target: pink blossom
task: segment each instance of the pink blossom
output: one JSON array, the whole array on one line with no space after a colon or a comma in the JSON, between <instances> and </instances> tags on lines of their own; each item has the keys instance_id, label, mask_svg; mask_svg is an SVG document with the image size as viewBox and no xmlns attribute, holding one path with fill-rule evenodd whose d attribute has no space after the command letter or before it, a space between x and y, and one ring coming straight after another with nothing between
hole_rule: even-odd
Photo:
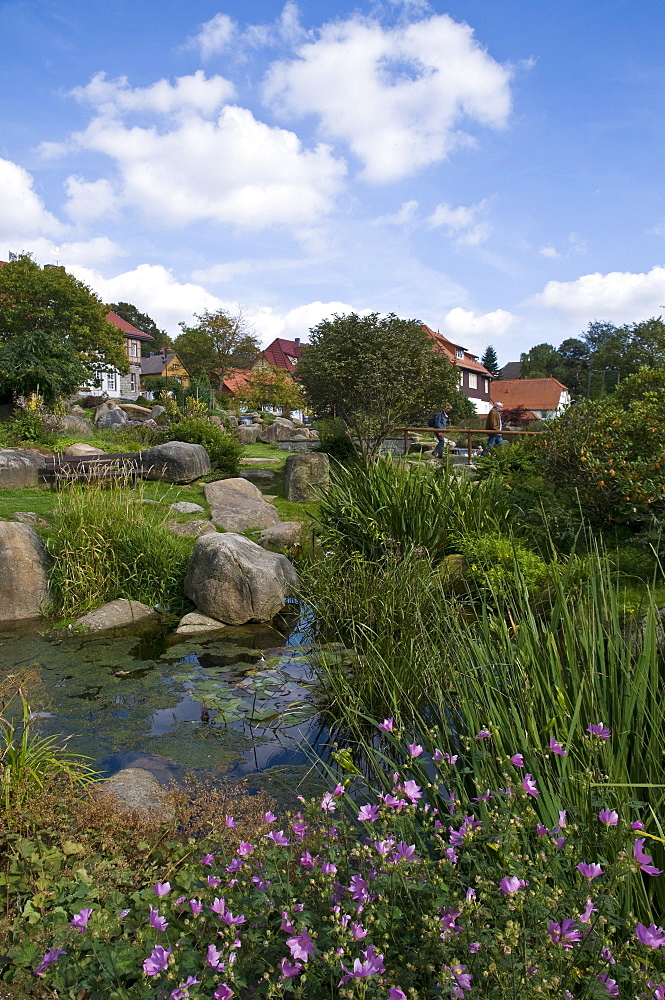
<instances>
[{"instance_id":1,"label":"pink blossom","mask_svg":"<svg viewBox=\"0 0 665 1000\"><path fill-rule=\"evenodd\" d=\"M201 859L201 863L205 866L211 866L214 862L214 854L207 854Z\"/></svg>"},{"instance_id":2,"label":"pink blossom","mask_svg":"<svg viewBox=\"0 0 665 1000\"><path fill-rule=\"evenodd\" d=\"M398 987L391 987L389 990L388 1000L407 1000L406 994Z\"/></svg>"},{"instance_id":3,"label":"pink blossom","mask_svg":"<svg viewBox=\"0 0 665 1000\"><path fill-rule=\"evenodd\" d=\"M636 838L633 849L634 856L638 862L642 871L652 876L662 875L662 871L658 869L652 863L652 857L643 851L643 846L645 838Z\"/></svg>"},{"instance_id":4,"label":"pink blossom","mask_svg":"<svg viewBox=\"0 0 665 1000\"><path fill-rule=\"evenodd\" d=\"M151 907L149 921L154 929L164 932L168 926L168 924L164 917L160 916L158 911Z\"/></svg>"},{"instance_id":5,"label":"pink blossom","mask_svg":"<svg viewBox=\"0 0 665 1000\"><path fill-rule=\"evenodd\" d=\"M516 753L510 758L510 762L517 767L524 767L524 761L522 753Z\"/></svg>"},{"instance_id":6,"label":"pink blossom","mask_svg":"<svg viewBox=\"0 0 665 1000\"><path fill-rule=\"evenodd\" d=\"M321 870L324 875L332 875L337 873L337 867L334 863L330 862L323 862L321 866Z\"/></svg>"},{"instance_id":7,"label":"pink blossom","mask_svg":"<svg viewBox=\"0 0 665 1000\"><path fill-rule=\"evenodd\" d=\"M214 876L208 876L206 880L209 887L214 888L219 885L221 881L218 877Z\"/></svg>"},{"instance_id":8,"label":"pink blossom","mask_svg":"<svg viewBox=\"0 0 665 1000\"><path fill-rule=\"evenodd\" d=\"M422 797L422 791L420 786L413 780L404 782L404 792L413 804Z\"/></svg>"},{"instance_id":9,"label":"pink blossom","mask_svg":"<svg viewBox=\"0 0 665 1000\"><path fill-rule=\"evenodd\" d=\"M40 977L43 977L44 972L48 966L58 959L60 955L67 955L66 951L62 949L51 948L45 953L39 966L34 970L34 974Z\"/></svg>"},{"instance_id":10,"label":"pink blossom","mask_svg":"<svg viewBox=\"0 0 665 1000\"><path fill-rule=\"evenodd\" d=\"M286 978L293 978L301 973L303 966L301 963L291 963L284 957L281 962L281 969L282 975Z\"/></svg>"},{"instance_id":11,"label":"pink blossom","mask_svg":"<svg viewBox=\"0 0 665 1000\"><path fill-rule=\"evenodd\" d=\"M266 835L264 835L266 839L270 839L278 846L288 846L289 842L284 833L282 829L278 831L273 831Z\"/></svg>"},{"instance_id":12,"label":"pink blossom","mask_svg":"<svg viewBox=\"0 0 665 1000\"><path fill-rule=\"evenodd\" d=\"M577 865L577 868L584 877L590 880L603 874L603 871L600 865L595 863L588 864L582 862Z\"/></svg>"},{"instance_id":13,"label":"pink blossom","mask_svg":"<svg viewBox=\"0 0 665 1000\"><path fill-rule=\"evenodd\" d=\"M368 933L360 922L356 922L351 925L351 929L353 936L355 940L359 940L365 938Z\"/></svg>"},{"instance_id":14,"label":"pink blossom","mask_svg":"<svg viewBox=\"0 0 665 1000\"><path fill-rule=\"evenodd\" d=\"M167 966L172 950L171 948L165 949L157 944L154 948L150 956L143 961L143 970L146 975L151 976L159 975Z\"/></svg>"},{"instance_id":15,"label":"pink blossom","mask_svg":"<svg viewBox=\"0 0 665 1000\"><path fill-rule=\"evenodd\" d=\"M469 946L469 951L472 955L478 953L481 948L481 944L478 942L472 942Z\"/></svg>"},{"instance_id":16,"label":"pink blossom","mask_svg":"<svg viewBox=\"0 0 665 1000\"><path fill-rule=\"evenodd\" d=\"M386 718L382 724L379 724L379 728L387 732L393 731L394 725L394 720L391 716L391 718Z\"/></svg>"},{"instance_id":17,"label":"pink blossom","mask_svg":"<svg viewBox=\"0 0 665 1000\"><path fill-rule=\"evenodd\" d=\"M82 910L71 919L70 923L79 933L83 933L87 926L90 917L93 911L90 907Z\"/></svg>"},{"instance_id":18,"label":"pink blossom","mask_svg":"<svg viewBox=\"0 0 665 1000\"><path fill-rule=\"evenodd\" d=\"M411 756L416 757L420 756L423 752L423 747L418 744L412 744L408 746L409 752Z\"/></svg>"},{"instance_id":19,"label":"pink blossom","mask_svg":"<svg viewBox=\"0 0 665 1000\"><path fill-rule=\"evenodd\" d=\"M473 975L466 973L467 966L462 964L451 967L443 966L451 975L454 981L454 985L450 995L453 998L462 998L465 991L471 991L471 982Z\"/></svg>"},{"instance_id":20,"label":"pink blossom","mask_svg":"<svg viewBox=\"0 0 665 1000\"><path fill-rule=\"evenodd\" d=\"M271 824L275 822L277 818L275 814L268 810L263 816L264 822Z\"/></svg>"},{"instance_id":21,"label":"pink blossom","mask_svg":"<svg viewBox=\"0 0 665 1000\"><path fill-rule=\"evenodd\" d=\"M578 918L581 923L588 923L591 918L591 915L597 911L592 902L590 898L588 898L584 911L580 914Z\"/></svg>"},{"instance_id":22,"label":"pink blossom","mask_svg":"<svg viewBox=\"0 0 665 1000\"><path fill-rule=\"evenodd\" d=\"M383 841L375 841L374 844L375 848L380 855L384 856L388 854L392 848L394 841L393 837Z\"/></svg>"},{"instance_id":23,"label":"pink blossom","mask_svg":"<svg viewBox=\"0 0 665 1000\"><path fill-rule=\"evenodd\" d=\"M587 731L592 735L598 736L603 739L608 739L611 735L611 729L607 728L602 722L597 724L591 724L587 727Z\"/></svg>"},{"instance_id":24,"label":"pink blossom","mask_svg":"<svg viewBox=\"0 0 665 1000\"><path fill-rule=\"evenodd\" d=\"M300 858L300 865L304 867L311 868L315 867L315 861L309 851L305 851Z\"/></svg>"},{"instance_id":25,"label":"pink blossom","mask_svg":"<svg viewBox=\"0 0 665 1000\"><path fill-rule=\"evenodd\" d=\"M631 829L633 830L637 830L641 831L644 830L644 824L640 821L638 820L631 823Z\"/></svg>"},{"instance_id":26,"label":"pink blossom","mask_svg":"<svg viewBox=\"0 0 665 1000\"><path fill-rule=\"evenodd\" d=\"M162 883L157 881L154 885L154 890L155 894L159 896L163 896L167 894L171 891L171 887L169 882Z\"/></svg>"},{"instance_id":27,"label":"pink blossom","mask_svg":"<svg viewBox=\"0 0 665 1000\"><path fill-rule=\"evenodd\" d=\"M527 773L522 783L522 787L526 793L532 796L532 797L536 797L539 793L534 781L531 773Z\"/></svg>"},{"instance_id":28,"label":"pink blossom","mask_svg":"<svg viewBox=\"0 0 665 1000\"><path fill-rule=\"evenodd\" d=\"M527 882L514 876L512 877L504 877L500 883L500 888L506 896L515 892L529 884Z\"/></svg>"},{"instance_id":29,"label":"pink blossom","mask_svg":"<svg viewBox=\"0 0 665 1000\"><path fill-rule=\"evenodd\" d=\"M217 988L213 994L214 1000L229 1000L234 994L230 987L226 984L218 984Z\"/></svg>"},{"instance_id":30,"label":"pink blossom","mask_svg":"<svg viewBox=\"0 0 665 1000\"><path fill-rule=\"evenodd\" d=\"M568 753L564 749L561 743L557 742L552 736L549 742L550 751L551 749L556 755L564 756Z\"/></svg>"},{"instance_id":31,"label":"pink blossom","mask_svg":"<svg viewBox=\"0 0 665 1000\"><path fill-rule=\"evenodd\" d=\"M619 997L619 990L617 982L611 978L608 974L604 973L597 976L598 980L603 984L608 994L613 997Z\"/></svg>"},{"instance_id":32,"label":"pink blossom","mask_svg":"<svg viewBox=\"0 0 665 1000\"><path fill-rule=\"evenodd\" d=\"M366 978L372 975L379 974L383 974L385 970L383 955L376 955L376 950L374 946L370 946L363 952L364 962L359 959L355 959L352 973L340 962L345 974L340 981L338 986L344 985L348 981L353 978Z\"/></svg>"},{"instance_id":33,"label":"pink blossom","mask_svg":"<svg viewBox=\"0 0 665 1000\"><path fill-rule=\"evenodd\" d=\"M333 793L327 792L323 797L321 804L321 809L330 813L335 812L336 806L334 799Z\"/></svg>"},{"instance_id":34,"label":"pink blossom","mask_svg":"<svg viewBox=\"0 0 665 1000\"><path fill-rule=\"evenodd\" d=\"M222 963L223 952L217 949L213 943L207 946L206 959L206 964L213 969L217 969Z\"/></svg>"},{"instance_id":35,"label":"pink blossom","mask_svg":"<svg viewBox=\"0 0 665 1000\"><path fill-rule=\"evenodd\" d=\"M408 860L414 856L415 852L415 845L409 845L405 842L399 842L396 846L396 848L393 856L396 863L402 860Z\"/></svg>"},{"instance_id":36,"label":"pink blossom","mask_svg":"<svg viewBox=\"0 0 665 1000\"><path fill-rule=\"evenodd\" d=\"M665 933L662 928L652 923L648 928L641 923L638 923L636 929L636 936L641 943L655 950L665 944Z\"/></svg>"},{"instance_id":37,"label":"pink blossom","mask_svg":"<svg viewBox=\"0 0 665 1000\"><path fill-rule=\"evenodd\" d=\"M364 804L360 809L358 815L358 821L366 821L373 822L377 820L379 816L379 805Z\"/></svg>"},{"instance_id":38,"label":"pink blossom","mask_svg":"<svg viewBox=\"0 0 665 1000\"><path fill-rule=\"evenodd\" d=\"M574 944L580 941L582 937L581 931L575 925L575 921L571 919L565 919L561 923L549 922L549 933L552 943L560 945L562 948L570 950L573 948Z\"/></svg>"},{"instance_id":39,"label":"pink blossom","mask_svg":"<svg viewBox=\"0 0 665 1000\"><path fill-rule=\"evenodd\" d=\"M198 916L201 912L203 907L201 902L198 899L192 898L189 903L193 916Z\"/></svg>"},{"instance_id":40,"label":"pink blossom","mask_svg":"<svg viewBox=\"0 0 665 1000\"><path fill-rule=\"evenodd\" d=\"M293 958L307 963L309 957L314 955L314 945L312 940L308 933L307 928L304 928L299 935L289 938L286 943L290 950Z\"/></svg>"},{"instance_id":41,"label":"pink blossom","mask_svg":"<svg viewBox=\"0 0 665 1000\"><path fill-rule=\"evenodd\" d=\"M169 993L170 1000L187 1000L190 996L188 987L199 984L201 981L192 976L188 976L186 980L179 985L180 986Z\"/></svg>"},{"instance_id":42,"label":"pink blossom","mask_svg":"<svg viewBox=\"0 0 665 1000\"><path fill-rule=\"evenodd\" d=\"M241 842L238 848L236 853L244 857L248 856L255 848L251 843L245 842Z\"/></svg>"},{"instance_id":43,"label":"pink blossom","mask_svg":"<svg viewBox=\"0 0 665 1000\"><path fill-rule=\"evenodd\" d=\"M600 822L609 826L617 826L619 818L617 811L604 809L599 811L598 816Z\"/></svg>"},{"instance_id":44,"label":"pink blossom","mask_svg":"<svg viewBox=\"0 0 665 1000\"><path fill-rule=\"evenodd\" d=\"M237 827L237 823L234 820L233 816L226 815L225 822L226 827L232 829Z\"/></svg>"},{"instance_id":45,"label":"pink blossom","mask_svg":"<svg viewBox=\"0 0 665 1000\"><path fill-rule=\"evenodd\" d=\"M492 735L488 729L483 729L476 735L475 739L483 739L488 738Z\"/></svg>"}]
</instances>

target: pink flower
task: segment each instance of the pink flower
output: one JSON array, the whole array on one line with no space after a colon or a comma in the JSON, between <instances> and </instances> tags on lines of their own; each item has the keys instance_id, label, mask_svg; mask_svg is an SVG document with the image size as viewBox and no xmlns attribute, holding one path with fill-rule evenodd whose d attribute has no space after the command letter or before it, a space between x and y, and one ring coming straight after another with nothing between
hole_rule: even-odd
<instances>
[{"instance_id":1,"label":"pink flower","mask_svg":"<svg viewBox=\"0 0 665 1000\"><path fill-rule=\"evenodd\" d=\"M534 797L536 797L539 793L534 781L531 773L527 773L522 783L522 787L525 792Z\"/></svg>"},{"instance_id":2,"label":"pink flower","mask_svg":"<svg viewBox=\"0 0 665 1000\"><path fill-rule=\"evenodd\" d=\"M218 877L214 876L208 876L206 880L209 887L214 888L219 885L221 881Z\"/></svg>"},{"instance_id":3,"label":"pink flower","mask_svg":"<svg viewBox=\"0 0 665 1000\"><path fill-rule=\"evenodd\" d=\"M595 863L590 864L586 863L578 863L577 868L584 877L590 880L603 874L603 871L600 865Z\"/></svg>"},{"instance_id":4,"label":"pink flower","mask_svg":"<svg viewBox=\"0 0 665 1000\"><path fill-rule=\"evenodd\" d=\"M383 974L385 970L383 955L376 955L376 950L373 946L369 946L363 953L365 961L361 963L360 959L355 959L352 973L340 962L345 974L340 981L338 986L344 985L349 979L356 978L366 978L372 975L379 974Z\"/></svg>"},{"instance_id":5,"label":"pink flower","mask_svg":"<svg viewBox=\"0 0 665 1000\"><path fill-rule=\"evenodd\" d=\"M636 936L641 943L655 950L665 944L665 933L662 927L658 927L653 923L647 928L644 924L638 923L636 929Z\"/></svg>"},{"instance_id":6,"label":"pink flower","mask_svg":"<svg viewBox=\"0 0 665 1000\"><path fill-rule=\"evenodd\" d=\"M510 762L516 767L524 767L524 761L522 753L517 753L510 758Z\"/></svg>"},{"instance_id":7,"label":"pink flower","mask_svg":"<svg viewBox=\"0 0 665 1000\"><path fill-rule=\"evenodd\" d=\"M201 863L205 866L211 866L214 862L214 854L207 854L201 859Z\"/></svg>"},{"instance_id":8,"label":"pink flower","mask_svg":"<svg viewBox=\"0 0 665 1000\"><path fill-rule=\"evenodd\" d=\"M179 987L170 992L170 1000L187 1000L190 996L189 991L189 987L195 985L200 984L201 981L192 976L188 976L184 982L180 983Z\"/></svg>"},{"instance_id":9,"label":"pink flower","mask_svg":"<svg viewBox=\"0 0 665 1000\"><path fill-rule=\"evenodd\" d=\"M171 948L165 949L157 944L154 948L150 956L143 961L143 970L146 975L151 976L159 975L167 966L172 950Z\"/></svg>"},{"instance_id":10,"label":"pink flower","mask_svg":"<svg viewBox=\"0 0 665 1000\"><path fill-rule=\"evenodd\" d=\"M592 735L598 736L603 739L608 739L611 735L611 729L607 728L602 722L597 724L591 724L587 727L587 731Z\"/></svg>"},{"instance_id":11,"label":"pink flower","mask_svg":"<svg viewBox=\"0 0 665 1000\"><path fill-rule=\"evenodd\" d=\"M168 926L168 924L164 917L160 916L158 911L151 907L149 921L154 929L164 932Z\"/></svg>"},{"instance_id":12,"label":"pink flower","mask_svg":"<svg viewBox=\"0 0 665 1000\"><path fill-rule=\"evenodd\" d=\"M377 820L379 816L379 805L364 804L360 809L358 815L358 821L366 821L373 822Z\"/></svg>"},{"instance_id":13,"label":"pink flower","mask_svg":"<svg viewBox=\"0 0 665 1000\"><path fill-rule=\"evenodd\" d=\"M88 921L93 911L90 907L86 909L82 909L79 913L75 915L70 922L73 927L76 928L79 933L83 933L87 926Z\"/></svg>"},{"instance_id":14,"label":"pink flower","mask_svg":"<svg viewBox=\"0 0 665 1000\"><path fill-rule=\"evenodd\" d=\"M327 792L323 797L321 804L321 809L328 812L333 813L336 809L336 805L334 801L333 793Z\"/></svg>"},{"instance_id":15,"label":"pink flower","mask_svg":"<svg viewBox=\"0 0 665 1000\"><path fill-rule=\"evenodd\" d=\"M47 967L59 958L60 955L67 955L66 950L51 948L45 953L39 966L34 970L34 974L40 977L43 977L44 972Z\"/></svg>"},{"instance_id":16,"label":"pink flower","mask_svg":"<svg viewBox=\"0 0 665 1000\"><path fill-rule=\"evenodd\" d=\"M561 923L549 922L549 933L552 943L560 945L562 948L571 950L574 944L580 941L582 937L581 931L575 925L575 921L571 919L565 919Z\"/></svg>"},{"instance_id":17,"label":"pink flower","mask_svg":"<svg viewBox=\"0 0 665 1000\"><path fill-rule=\"evenodd\" d=\"M277 818L275 814L268 810L263 816L264 822L271 824L275 822Z\"/></svg>"},{"instance_id":18,"label":"pink flower","mask_svg":"<svg viewBox=\"0 0 665 1000\"><path fill-rule=\"evenodd\" d=\"M394 838L390 838L383 841L375 841L374 844L375 848L380 855L385 856L390 852L394 843Z\"/></svg>"},{"instance_id":19,"label":"pink flower","mask_svg":"<svg viewBox=\"0 0 665 1000\"><path fill-rule=\"evenodd\" d=\"M216 1000L229 1000L233 996L233 992L228 985L224 984L219 984L213 995Z\"/></svg>"},{"instance_id":20,"label":"pink flower","mask_svg":"<svg viewBox=\"0 0 665 1000\"><path fill-rule=\"evenodd\" d=\"M201 902L199 900L192 898L189 903L193 916L198 916L201 912L203 907Z\"/></svg>"},{"instance_id":21,"label":"pink flower","mask_svg":"<svg viewBox=\"0 0 665 1000\"><path fill-rule=\"evenodd\" d=\"M476 735L475 739L481 739L490 738L491 734L489 730L487 729L483 729Z\"/></svg>"},{"instance_id":22,"label":"pink flower","mask_svg":"<svg viewBox=\"0 0 665 1000\"><path fill-rule=\"evenodd\" d=\"M345 790L344 786L342 784L338 783L332 794L336 797L338 797L344 794Z\"/></svg>"},{"instance_id":23,"label":"pink flower","mask_svg":"<svg viewBox=\"0 0 665 1000\"><path fill-rule=\"evenodd\" d=\"M619 997L619 990L617 982L611 978L605 973L597 975L598 980L604 985L607 992L611 997Z\"/></svg>"},{"instance_id":24,"label":"pink flower","mask_svg":"<svg viewBox=\"0 0 665 1000\"><path fill-rule=\"evenodd\" d=\"M163 896L167 894L171 891L171 887L169 882L162 883L157 881L154 885L154 890L157 896Z\"/></svg>"},{"instance_id":25,"label":"pink flower","mask_svg":"<svg viewBox=\"0 0 665 1000\"><path fill-rule=\"evenodd\" d=\"M289 938L286 943L291 952L292 958L307 963L309 957L314 955L314 945L312 940L308 933L307 928L304 928L299 935Z\"/></svg>"},{"instance_id":26,"label":"pink flower","mask_svg":"<svg viewBox=\"0 0 665 1000\"><path fill-rule=\"evenodd\" d=\"M284 957L281 962L281 967L282 975L286 978L293 978L298 975L299 975L303 968L302 963L291 963Z\"/></svg>"},{"instance_id":27,"label":"pink flower","mask_svg":"<svg viewBox=\"0 0 665 1000\"><path fill-rule=\"evenodd\" d=\"M213 943L207 946L206 959L206 964L213 969L217 969L222 963L223 952L217 949Z\"/></svg>"},{"instance_id":28,"label":"pink flower","mask_svg":"<svg viewBox=\"0 0 665 1000\"><path fill-rule=\"evenodd\" d=\"M416 757L420 756L423 752L423 747L418 744L412 744L408 746L409 752L411 756Z\"/></svg>"},{"instance_id":29,"label":"pink flower","mask_svg":"<svg viewBox=\"0 0 665 1000\"><path fill-rule=\"evenodd\" d=\"M644 830L644 824L640 821L639 820L632 823L631 824L631 829L633 830L637 830L641 831Z\"/></svg>"},{"instance_id":30,"label":"pink flower","mask_svg":"<svg viewBox=\"0 0 665 1000\"><path fill-rule=\"evenodd\" d=\"M617 826L619 818L617 811L604 809L599 811L598 817L600 822L609 826Z\"/></svg>"},{"instance_id":31,"label":"pink flower","mask_svg":"<svg viewBox=\"0 0 665 1000\"><path fill-rule=\"evenodd\" d=\"M216 897L213 902L208 909L220 916L226 911L226 906L225 899Z\"/></svg>"},{"instance_id":32,"label":"pink flower","mask_svg":"<svg viewBox=\"0 0 665 1000\"><path fill-rule=\"evenodd\" d=\"M394 854L394 860L396 863L403 859L408 860L415 855L415 845L409 845L405 842L402 841L397 844Z\"/></svg>"},{"instance_id":33,"label":"pink flower","mask_svg":"<svg viewBox=\"0 0 665 1000\"><path fill-rule=\"evenodd\" d=\"M451 991L450 996L456 998L462 998L464 991L471 991L471 982L473 975L466 973L466 965L457 965L452 967L443 966L451 975L454 981L453 989Z\"/></svg>"},{"instance_id":34,"label":"pink flower","mask_svg":"<svg viewBox=\"0 0 665 1000\"><path fill-rule=\"evenodd\" d=\"M478 953L481 948L481 944L478 942L472 942L469 946L469 951L472 955Z\"/></svg>"},{"instance_id":35,"label":"pink flower","mask_svg":"<svg viewBox=\"0 0 665 1000\"><path fill-rule=\"evenodd\" d=\"M391 987L389 990L388 1000L407 1000L406 994L398 987Z\"/></svg>"},{"instance_id":36,"label":"pink flower","mask_svg":"<svg viewBox=\"0 0 665 1000\"><path fill-rule=\"evenodd\" d=\"M643 851L644 838L636 838L633 850L634 856L638 862L642 871L652 876L661 875L662 871L656 868L652 863L652 857Z\"/></svg>"},{"instance_id":37,"label":"pink flower","mask_svg":"<svg viewBox=\"0 0 665 1000\"><path fill-rule=\"evenodd\" d=\"M278 831L273 831L266 835L264 835L266 839L270 839L278 846L288 846L289 842L284 833L282 829Z\"/></svg>"},{"instance_id":38,"label":"pink flower","mask_svg":"<svg viewBox=\"0 0 665 1000\"><path fill-rule=\"evenodd\" d=\"M394 721L392 717L390 718L386 718L382 724L379 724L379 728L387 732L393 731L394 725Z\"/></svg>"},{"instance_id":39,"label":"pink flower","mask_svg":"<svg viewBox=\"0 0 665 1000\"><path fill-rule=\"evenodd\" d=\"M580 914L578 919L582 923L588 923L590 919L592 914L597 911L592 902L590 898L588 898L584 911Z\"/></svg>"},{"instance_id":40,"label":"pink flower","mask_svg":"<svg viewBox=\"0 0 665 1000\"><path fill-rule=\"evenodd\" d=\"M549 745L551 750L556 754L564 757L567 753L564 749L561 743L557 742L554 738L550 738Z\"/></svg>"},{"instance_id":41,"label":"pink flower","mask_svg":"<svg viewBox=\"0 0 665 1000\"><path fill-rule=\"evenodd\" d=\"M422 791L420 786L413 780L404 782L404 792L411 801L413 803L422 797Z\"/></svg>"},{"instance_id":42,"label":"pink flower","mask_svg":"<svg viewBox=\"0 0 665 1000\"><path fill-rule=\"evenodd\" d=\"M334 863L330 862L323 862L321 866L321 870L323 874L328 875L332 875L337 873L337 867Z\"/></svg>"},{"instance_id":43,"label":"pink flower","mask_svg":"<svg viewBox=\"0 0 665 1000\"><path fill-rule=\"evenodd\" d=\"M315 867L315 861L310 852L306 851L300 856L300 865L304 867L311 868Z\"/></svg>"},{"instance_id":44,"label":"pink flower","mask_svg":"<svg viewBox=\"0 0 665 1000\"><path fill-rule=\"evenodd\" d=\"M225 819L225 823L226 827L232 829L237 827L237 823L234 820L233 816L229 816L227 815Z\"/></svg>"},{"instance_id":45,"label":"pink flower","mask_svg":"<svg viewBox=\"0 0 665 1000\"><path fill-rule=\"evenodd\" d=\"M528 882L513 876L514 877L504 877L500 883L500 888L506 896L510 894L515 893L528 884Z\"/></svg>"},{"instance_id":46,"label":"pink flower","mask_svg":"<svg viewBox=\"0 0 665 1000\"><path fill-rule=\"evenodd\" d=\"M245 842L241 842L238 848L236 853L244 857L248 856L255 848L251 843Z\"/></svg>"},{"instance_id":47,"label":"pink flower","mask_svg":"<svg viewBox=\"0 0 665 1000\"><path fill-rule=\"evenodd\" d=\"M355 940L359 940L365 938L367 935L368 931L364 929L363 925L359 922L354 922L356 923L351 924L351 929L353 936Z\"/></svg>"}]
</instances>

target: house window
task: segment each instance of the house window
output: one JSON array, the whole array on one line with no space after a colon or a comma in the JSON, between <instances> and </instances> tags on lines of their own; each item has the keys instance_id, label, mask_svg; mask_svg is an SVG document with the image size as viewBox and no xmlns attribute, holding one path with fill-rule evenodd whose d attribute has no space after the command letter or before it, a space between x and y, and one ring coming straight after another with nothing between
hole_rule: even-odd
<instances>
[{"instance_id":1,"label":"house window","mask_svg":"<svg viewBox=\"0 0 665 1000\"><path fill-rule=\"evenodd\" d=\"M463 353L464 355L463 349L457 347L456 352L456 358L461 359L463 358Z\"/></svg>"},{"instance_id":2,"label":"house window","mask_svg":"<svg viewBox=\"0 0 665 1000\"><path fill-rule=\"evenodd\" d=\"M484 380L484 391L486 394L489 393L489 380L485 379Z\"/></svg>"},{"instance_id":3,"label":"house window","mask_svg":"<svg viewBox=\"0 0 665 1000\"><path fill-rule=\"evenodd\" d=\"M135 341L130 341L130 349L129 353L131 358L135 358L138 357L138 343Z\"/></svg>"},{"instance_id":4,"label":"house window","mask_svg":"<svg viewBox=\"0 0 665 1000\"><path fill-rule=\"evenodd\" d=\"M134 392L138 390L137 378L137 374L130 374L130 391Z\"/></svg>"},{"instance_id":5,"label":"house window","mask_svg":"<svg viewBox=\"0 0 665 1000\"><path fill-rule=\"evenodd\" d=\"M116 377L115 373L110 373L106 375L107 385L107 391L116 391Z\"/></svg>"},{"instance_id":6,"label":"house window","mask_svg":"<svg viewBox=\"0 0 665 1000\"><path fill-rule=\"evenodd\" d=\"M175 363L173 365L172 363L171 369L174 371L179 369L179 364Z\"/></svg>"},{"instance_id":7,"label":"house window","mask_svg":"<svg viewBox=\"0 0 665 1000\"><path fill-rule=\"evenodd\" d=\"M471 389L477 389L477 375L474 373L469 373L468 378L468 387Z\"/></svg>"},{"instance_id":8,"label":"house window","mask_svg":"<svg viewBox=\"0 0 665 1000\"><path fill-rule=\"evenodd\" d=\"M460 370L459 377L459 383L460 387L464 387L464 372Z\"/></svg>"}]
</instances>

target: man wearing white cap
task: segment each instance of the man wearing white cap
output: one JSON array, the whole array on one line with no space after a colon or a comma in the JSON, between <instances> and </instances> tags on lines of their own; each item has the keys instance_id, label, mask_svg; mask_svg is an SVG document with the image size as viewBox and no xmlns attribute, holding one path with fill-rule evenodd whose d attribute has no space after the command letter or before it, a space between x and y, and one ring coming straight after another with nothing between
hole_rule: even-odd
<instances>
[{"instance_id":1,"label":"man wearing white cap","mask_svg":"<svg viewBox=\"0 0 665 1000\"><path fill-rule=\"evenodd\" d=\"M486 455L492 447L503 445L501 432L502 428L502 417L501 412L503 408L502 402L496 401L487 416L485 429L494 432L487 436L487 442L481 454Z\"/></svg>"}]
</instances>

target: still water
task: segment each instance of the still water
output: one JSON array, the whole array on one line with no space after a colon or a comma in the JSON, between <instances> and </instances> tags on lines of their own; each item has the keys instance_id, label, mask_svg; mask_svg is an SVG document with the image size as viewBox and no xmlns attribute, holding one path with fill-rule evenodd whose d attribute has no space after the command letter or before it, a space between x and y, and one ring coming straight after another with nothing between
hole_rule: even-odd
<instances>
[{"instance_id":1,"label":"still water","mask_svg":"<svg viewBox=\"0 0 665 1000\"><path fill-rule=\"evenodd\" d=\"M252 776L251 784L278 794L282 785L292 794L296 785L317 779L312 769L313 749L324 750L329 736L317 705L317 685L313 664L314 650L305 640L306 617L294 605L289 614L268 625L229 627L209 638L183 639L164 627L142 631L82 635L63 630L49 631L45 623L0 624L0 678L12 673L27 674L26 690L42 736L68 736L70 748L91 758L91 764L108 776L129 765L149 769L163 782L182 780L187 774L214 781L231 780ZM325 655L338 655L331 648Z\"/></svg>"}]
</instances>

